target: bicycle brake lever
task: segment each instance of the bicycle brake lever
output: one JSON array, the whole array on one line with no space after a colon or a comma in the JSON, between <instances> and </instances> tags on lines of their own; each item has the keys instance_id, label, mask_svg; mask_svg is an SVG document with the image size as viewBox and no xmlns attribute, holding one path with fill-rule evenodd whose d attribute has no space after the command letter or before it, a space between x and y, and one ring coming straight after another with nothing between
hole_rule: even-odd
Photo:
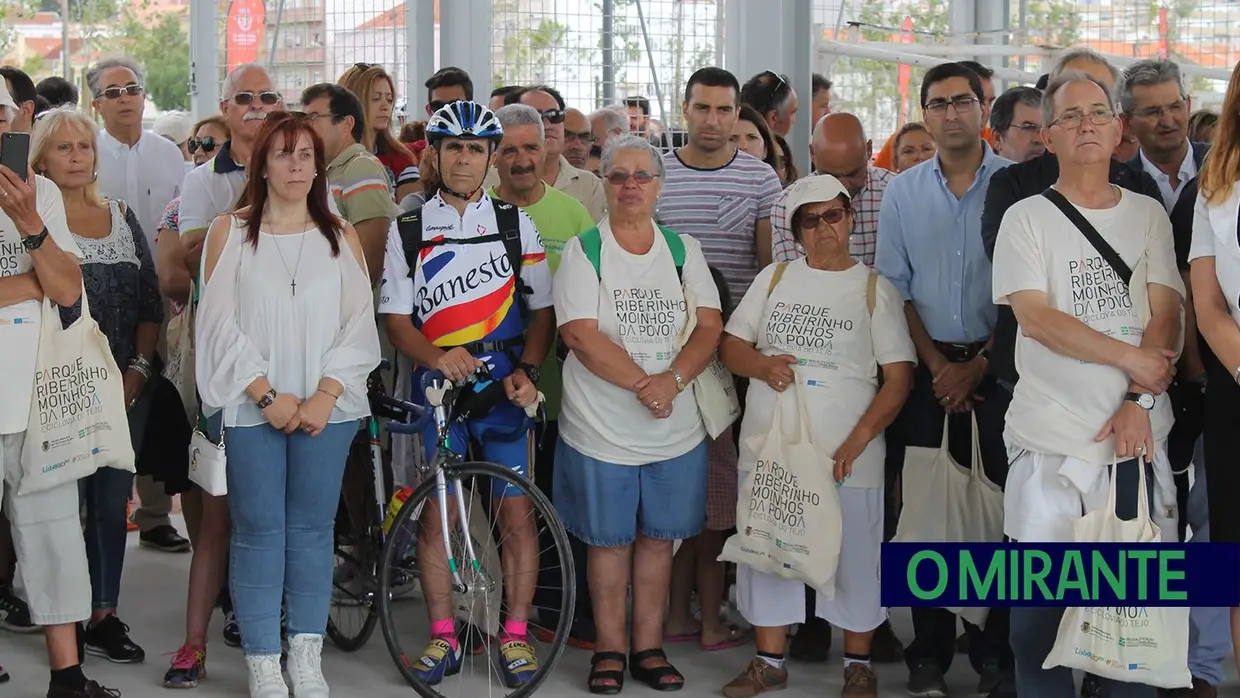
<instances>
[{"instance_id":1,"label":"bicycle brake lever","mask_svg":"<svg viewBox=\"0 0 1240 698\"><path fill-rule=\"evenodd\" d=\"M452 389L452 381L444 380L442 381L434 381L425 388L425 394L427 402L432 408L441 407L444 403L445 398Z\"/></svg>"}]
</instances>

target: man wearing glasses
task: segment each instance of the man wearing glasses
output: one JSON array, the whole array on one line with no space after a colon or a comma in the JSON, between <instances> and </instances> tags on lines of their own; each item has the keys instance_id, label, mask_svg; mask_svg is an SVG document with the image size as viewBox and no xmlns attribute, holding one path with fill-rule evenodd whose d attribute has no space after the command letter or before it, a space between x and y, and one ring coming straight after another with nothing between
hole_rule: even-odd
<instances>
[{"instance_id":1,"label":"man wearing glasses","mask_svg":"<svg viewBox=\"0 0 1240 698\"><path fill-rule=\"evenodd\" d=\"M919 90L926 125L938 146L938 155L890 180L880 207L875 268L903 294L909 329L920 359L909 398L888 432L888 468L893 474L902 470L905 446L936 447L942 442L945 416L950 415L949 448L958 463L972 463L972 417L976 418L984 472L994 482L1003 483L1007 465L1003 420L1006 404L993 380L986 380L990 343L997 311L991 298L991 265L981 243L981 213L991 175L1011 162L995 154L981 136L989 112L979 75L960 63L947 63L929 69ZM956 615L942 609L912 608L915 637L904 654L910 670L909 695L945 696L944 677L955 655ZM966 622L965 627L970 636L970 664L982 677L977 690L983 696L999 689L1000 677L1010 670L1005 613L993 608L984 630Z\"/></svg>"},{"instance_id":2,"label":"man wearing glasses","mask_svg":"<svg viewBox=\"0 0 1240 698\"><path fill-rule=\"evenodd\" d=\"M1019 86L1010 89L997 98L992 108L990 122L995 138L995 152L1003 157L1014 162L1024 162L1040 156L1046 151L1041 134L1040 112L1042 97L1041 91L1031 87Z\"/></svg>"},{"instance_id":3,"label":"man wearing glasses","mask_svg":"<svg viewBox=\"0 0 1240 698\"><path fill-rule=\"evenodd\" d=\"M1014 204L1003 218L994 254L993 299L1011 306L1022 330L1017 339L1016 366L1021 375L1007 418L1007 440L1013 454L1004 504L1004 534L1021 542L1073 542L1073 522L1085 514L1112 506L1119 520L1153 519L1160 527L1163 541L1176 539L1174 509L1169 522L1161 515L1173 489L1165 445L1174 419L1166 391L1174 372L1175 343L1181 332L1181 305L1185 290L1175 263L1171 227L1160 203L1112 185L1110 174L1112 154L1120 139L1121 125L1114 112L1111 89L1105 82L1084 73L1067 72L1051 78L1043 102L1044 137L1062 166L1054 188ZM1010 608L1012 650L1015 654L1017 691L1022 696L1075 696L1073 670L1064 666L1042 667L1056 639L1063 608ZM1124 277L1140 260L1146 264L1147 320L1143 320ZM1100 679L1101 695L1154 698L1159 692L1151 686ZM1149 500L1149 510L1139 506L1138 495Z\"/></svg>"},{"instance_id":4,"label":"man wearing glasses","mask_svg":"<svg viewBox=\"0 0 1240 698\"><path fill-rule=\"evenodd\" d=\"M584 113L577 109L569 108L566 112L564 127L565 136L564 155L567 160L573 167L586 170L590 151L595 139L590 121Z\"/></svg>"}]
</instances>

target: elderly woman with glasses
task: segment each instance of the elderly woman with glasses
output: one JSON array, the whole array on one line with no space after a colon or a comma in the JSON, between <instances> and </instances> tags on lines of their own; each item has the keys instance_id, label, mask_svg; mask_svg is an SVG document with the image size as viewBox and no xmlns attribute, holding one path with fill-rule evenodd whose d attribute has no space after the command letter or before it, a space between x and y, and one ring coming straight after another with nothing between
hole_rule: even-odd
<instances>
[{"instance_id":1,"label":"elderly woman with glasses","mask_svg":"<svg viewBox=\"0 0 1240 698\"><path fill-rule=\"evenodd\" d=\"M799 424L800 414L808 415L814 443L833 458L833 478L839 487L843 534L833 597L817 596L816 614L845 632L844 697L878 696L877 681L869 662L872 634L886 619L879 592L879 553L883 531L885 430L897 415L911 388L916 355L905 318L902 299L893 285L850 257L849 244L855 214L846 188L831 175L814 175L796 182L789 191L787 200L793 234L806 251L804 259L774 264L761 271L730 318L720 348L721 361L736 375L751 379L740 434L740 487L743 492L757 457L753 444L767 439L777 409L783 425ZM738 608L756 629L757 656L722 692L729 698L746 698L787 687L788 672L784 665L788 625L805 622L803 583L741 565L737 569ZM790 399L779 399L791 387Z\"/></svg>"},{"instance_id":2,"label":"elderly woman with glasses","mask_svg":"<svg viewBox=\"0 0 1240 698\"><path fill-rule=\"evenodd\" d=\"M601 160L609 214L599 225L567 243L553 287L561 338L570 351L563 369L564 397L556 455L554 498L566 528L588 545L588 577L597 633L588 690L599 695L620 693L627 663L633 678L661 691L682 688L685 679L668 661L662 649L664 609L668 594L674 541L693 538L704 526L707 479L707 435L692 390L686 391L715 352L722 326L719 295L698 241L660 227L652 218L665 170L659 152L644 138L628 135L611 138ZM626 643L626 596L632 583L632 639Z\"/></svg>"}]
</instances>

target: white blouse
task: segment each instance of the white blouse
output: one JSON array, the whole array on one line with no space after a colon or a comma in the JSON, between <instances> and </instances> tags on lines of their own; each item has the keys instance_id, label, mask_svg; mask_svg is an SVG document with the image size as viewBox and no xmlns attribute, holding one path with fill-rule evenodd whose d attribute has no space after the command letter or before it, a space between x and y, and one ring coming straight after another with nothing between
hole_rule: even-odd
<instances>
[{"instance_id":1,"label":"white blouse","mask_svg":"<svg viewBox=\"0 0 1240 698\"><path fill-rule=\"evenodd\" d=\"M1204 257L1215 257L1215 272L1232 317L1240 324L1240 240L1237 228L1240 211L1240 184L1238 184L1226 200L1217 204L1208 203L1203 194L1199 193L1196 201L1191 245L1189 255L1189 262Z\"/></svg>"},{"instance_id":2,"label":"white blouse","mask_svg":"<svg viewBox=\"0 0 1240 698\"><path fill-rule=\"evenodd\" d=\"M266 420L244 390L256 379L265 375L275 390L305 399L313 395L322 377L337 380L344 388L329 418L330 424L358 420L370 414L366 384L369 373L380 363L381 353L368 275L341 238L339 255L332 258L329 241L315 228L299 234L279 235L261 234L256 248L245 241L245 230L235 216L226 234L228 238L215 268L202 293L196 317L196 368L198 388L206 416L224 409L224 426L242 427L266 424Z\"/></svg>"}]
</instances>

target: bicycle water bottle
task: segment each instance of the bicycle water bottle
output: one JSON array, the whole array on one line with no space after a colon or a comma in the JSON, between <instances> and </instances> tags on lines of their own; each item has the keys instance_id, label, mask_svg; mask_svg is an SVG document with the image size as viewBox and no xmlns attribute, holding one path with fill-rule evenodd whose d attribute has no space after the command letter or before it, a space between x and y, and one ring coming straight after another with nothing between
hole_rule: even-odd
<instances>
[{"instance_id":1,"label":"bicycle water bottle","mask_svg":"<svg viewBox=\"0 0 1240 698\"><path fill-rule=\"evenodd\" d=\"M383 527L384 537L389 536L395 519L407 500L414 493L412 488L405 487L397 490L393 495L389 504Z\"/></svg>"}]
</instances>

